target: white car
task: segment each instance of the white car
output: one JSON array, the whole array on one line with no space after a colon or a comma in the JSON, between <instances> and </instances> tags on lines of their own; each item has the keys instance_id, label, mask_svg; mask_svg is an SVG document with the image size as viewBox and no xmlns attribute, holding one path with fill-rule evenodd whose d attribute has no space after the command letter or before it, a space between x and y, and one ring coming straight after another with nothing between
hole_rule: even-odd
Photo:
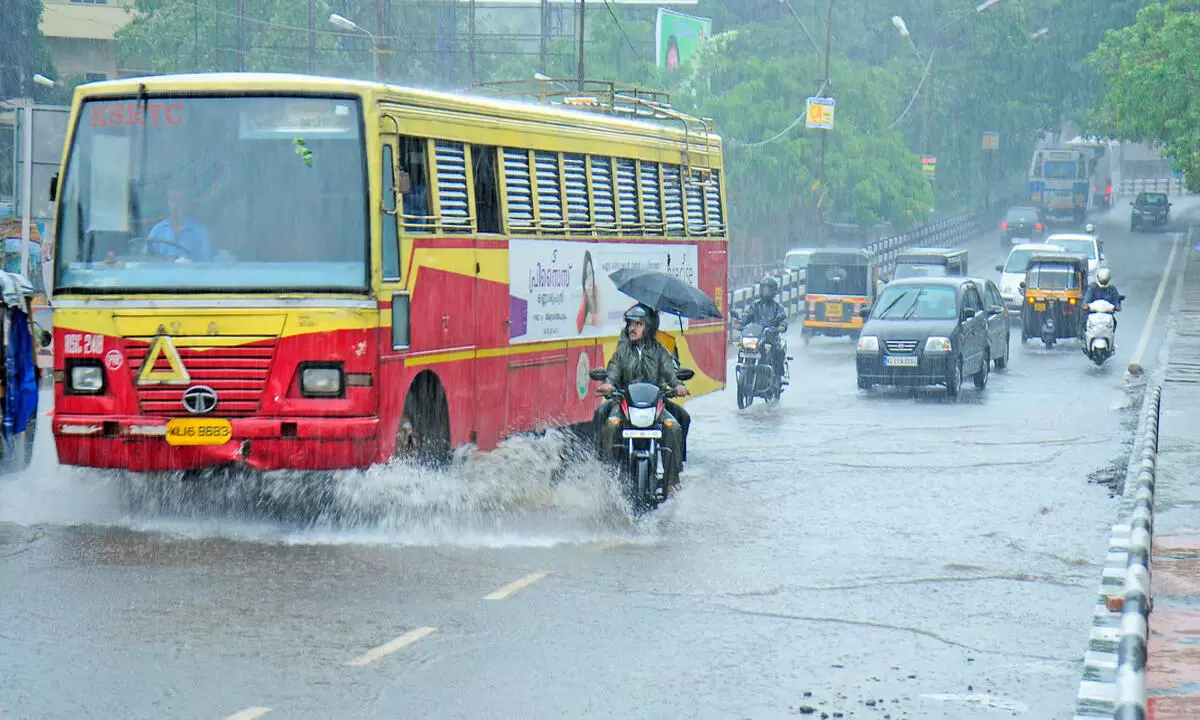
<instances>
[{"instance_id":1,"label":"white car","mask_svg":"<svg viewBox=\"0 0 1200 720\"><path fill-rule=\"evenodd\" d=\"M1058 245L1037 243L1018 244L1012 248L1005 263L995 267L1002 274L998 283L1006 308L1011 312L1020 313L1023 300L1023 296L1019 289L1020 284L1025 280L1028 258L1034 254L1052 252L1061 252L1063 248Z\"/></svg>"},{"instance_id":2,"label":"white car","mask_svg":"<svg viewBox=\"0 0 1200 720\"><path fill-rule=\"evenodd\" d=\"M1083 233L1056 233L1049 236L1044 240L1045 244L1059 247L1069 253L1084 256L1088 261L1088 283L1094 281L1097 270L1106 263L1100 240L1094 235Z\"/></svg>"}]
</instances>

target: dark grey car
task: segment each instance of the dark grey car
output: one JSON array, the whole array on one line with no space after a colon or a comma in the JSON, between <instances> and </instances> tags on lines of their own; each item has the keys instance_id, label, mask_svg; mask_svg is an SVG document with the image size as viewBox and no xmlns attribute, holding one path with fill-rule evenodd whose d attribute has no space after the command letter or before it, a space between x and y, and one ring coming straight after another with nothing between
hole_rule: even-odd
<instances>
[{"instance_id":1,"label":"dark grey car","mask_svg":"<svg viewBox=\"0 0 1200 720\"><path fill-rule=\"evenodd\" d=\"M990 356L996 369L1001 370L1007 367L1010 357L1010 346L1009 342L1011 321L998 287L993 281L982 278L971 278L982 293L987 319ZM995 308L999 308L1001 312L995 312Z\"/></svg>"},{"instance_id":2,"label":"dark grey car","mask_svg":"<svg viewBox=\"0 0 1200 720\"><path fill-rule=\"evenodd\" d=\"M1130 228L1131 232L1141 230L1147 227L1160 231L1164 229L1168 222L1171 205L1167 193L1155 192L1143 192L1138 194L1135 200L1130 203L1132 207L1131 214Z\"/></svg>"},{"instance_id":3,"label":"dark grey car","mask_svg":"<svg viewBox=\"0 0 1200 720\"><path fill-rule=\"evenodd\" d=\"M856 359L858 387L866 391L876 385L917 388L932 385L945 386L949 397L957 397L964 376L971 376L978 390L984 389L988 381L992 356L988 322L991 315L1004 315L1002 307L989 307L975 281L961 277L926 278L897 279L888 284L872 307L859 339Z\"/></svg>"}]
</instances>

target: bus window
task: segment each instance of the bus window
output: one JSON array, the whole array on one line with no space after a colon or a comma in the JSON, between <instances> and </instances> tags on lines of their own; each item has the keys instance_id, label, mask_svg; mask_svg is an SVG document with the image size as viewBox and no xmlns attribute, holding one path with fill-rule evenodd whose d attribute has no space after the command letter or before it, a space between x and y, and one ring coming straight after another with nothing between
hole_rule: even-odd
<instances>
[{"instance_id":1,"label":"bus window","mask_svg":"<svg viewBox=\"0 0 1200 720\"><path fill-rule=\"evenodd\" d=\"M501 232L500 221L500 204L497 180L496 148L492 146L471 146L475 208L474 212L479 233L497 234Z\"/></svg>"},{"instance_id":2,"label":"bus window","mask_svg":"<svg viewBox=\"0 0 1200 720\"><path fill-rule=\"evenodd\" d=\"M430 208L430 192L429 173L426 156L427 140L410 137L401 137L398 142L400 162L400 190L403 195L403 213L405 217L405 231L410 232L424 232L429 230Z\"/></svg>"},{"instance_id":3,"label":"bus window","mask_svg":"<svg viewBox=\"0 0 1200 720\"><path fill-rule=\"evenodd\" d=\"M394 164L393 146L385 144L383 148L382 165L382 199L383 205L382 228L382 269L384 279L400 279L400 270L396 210L395 179L397 174Z\"/></svg>"}]
</instances>

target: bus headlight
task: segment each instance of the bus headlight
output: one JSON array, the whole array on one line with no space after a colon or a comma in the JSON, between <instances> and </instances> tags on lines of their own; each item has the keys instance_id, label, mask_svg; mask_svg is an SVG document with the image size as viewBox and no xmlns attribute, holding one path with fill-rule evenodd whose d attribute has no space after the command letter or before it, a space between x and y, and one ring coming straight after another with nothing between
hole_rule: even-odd
<instances>
[{"instance_id":1,"label":"bus headlight","mask_svg":"<svg viewBox=\"0 0 1200 720\"><path fill-rule=\"evenodd\" d=\"M97 394L103 389L104 381L103 367L96 365L76 365L71 368L70 377L70 388L72 392L82 394Z\"/></svg>"},{"instance_id":2,"label":"bus headlight","mask_svg":"<svg viewBox=\"0 0 1200 720\"><path fill-rule=\"evenodd\" d=\"M304 368L301 372L301 391L303 395L315 397L333 397L341 395L343 390L342 371L341 366L312 366Z\"/></svg>"}]
</instances>

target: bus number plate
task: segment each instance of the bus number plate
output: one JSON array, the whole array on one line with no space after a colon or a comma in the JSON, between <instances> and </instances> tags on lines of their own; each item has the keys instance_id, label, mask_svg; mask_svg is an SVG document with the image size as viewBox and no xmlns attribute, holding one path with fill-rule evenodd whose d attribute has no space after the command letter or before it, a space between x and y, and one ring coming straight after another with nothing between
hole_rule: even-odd
<instances>
[{"instance_id":1,"label":"bus number plate","mask_svg":"<svg viewBox=\"0 0 1200 720\"><path fill-rule=\"evenodd\" d=\"M232 427L230 421L222 419L208 418L176 418L168 421L166 439L168 444L176 446L219 445L226 443L232 438Z\"/></svg>"}]
</instances>

